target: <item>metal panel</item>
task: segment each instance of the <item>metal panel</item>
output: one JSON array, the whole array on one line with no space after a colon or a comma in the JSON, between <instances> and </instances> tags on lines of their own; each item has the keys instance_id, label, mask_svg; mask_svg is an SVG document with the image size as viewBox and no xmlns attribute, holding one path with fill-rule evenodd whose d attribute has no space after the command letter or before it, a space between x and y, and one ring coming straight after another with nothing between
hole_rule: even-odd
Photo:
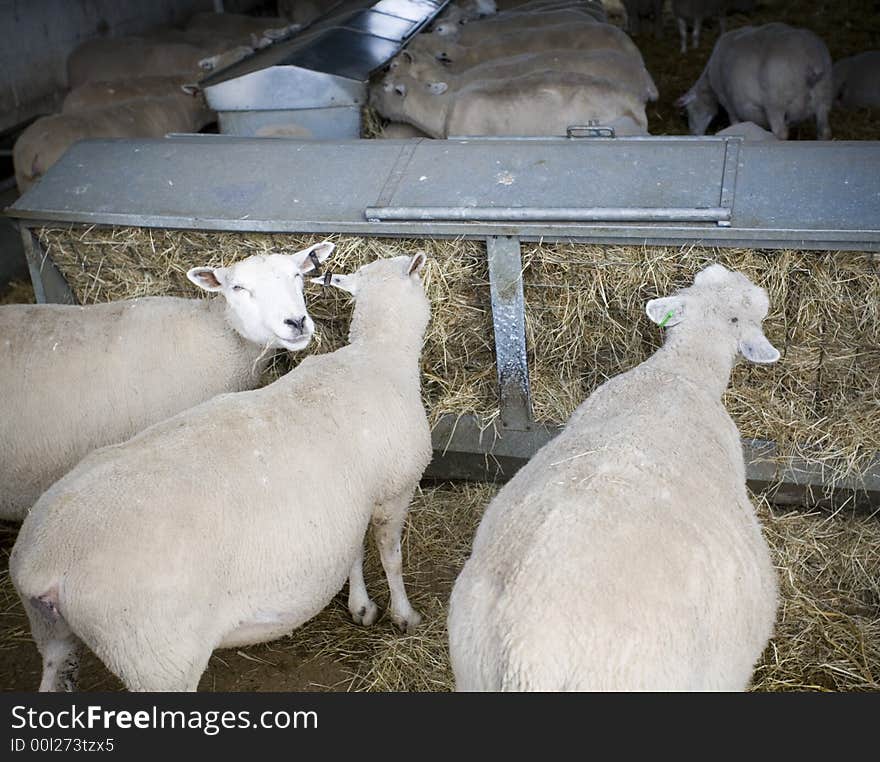
<instances>
[{"instance_id":1,"label":"metal panel","mask_svg":"<svg viewBox=\"0 0 880 762\"><path fill-rule=\"evenodd\" d=\"M561 139L468 141L384 140L309 142L204 136L154 140L95 140L76 143L48 173L10 208L12 216L34 220L230 230L320 232L437 237L515 235L525 240L588 240L596 243L677 244L692 242L725 246L880 250L880 142L794 141L786 143L740 145L730 228L711 223L417 222L367 222L363 210L372 205L436 205L430 189L463 207L468 199L484 207L572 204L573 198L591 206L650 206L668 204L672 197L719 204L718 185L698 199L688 188L651 193L645 182L653 176L642 167L617 161L617 156L645 156L657 170L670 150L681 164L676 180L686 185L697 175L687 168L715 154L721 139L681 138L616 139L599 143ZM500 183L497 174L517 167L513 184ZM579 172L569 172L565 160L578 162ZM652 180L654 188L670 184L668 178ZM717 146L705 152L707 141Z\"/></svg>"},{"instance_id":2,"label":"metal panel","mask_svg":"<svg viewBox=\"0 0 880 762\"><path fill-rule=\"evenodd\" d=\"M487 478L498 481L507 480L541 448L561 431L561 427L533 424L529 431L499 429L494 426L482 428L473 416L446 415L433 428L432 437L435 456L426 473L427 478L461 479L481 481ZM770 499L781 503L815 504L850 502L857 505L880 506L880 459L875 460L862 474L838 482L828 499L824 468L830 465L799 460L780 468L771 462L776 453L775 444L761 440L744 439L742 443L748 486L755 491L769 491Z\"/></svg>"},{"instance_id":3,"label":"metal panel","mask_svg":"<svg viewBox=\"0 0 880 762\"><path fill-rule=\"evenodd\" d=\"M323 139L344 139L356 136L360 133L360 108L350 107L318 108L264 111L227 111L219 113L219 122L222 133L262 137L290 137L302 139L309 139L317 137Z\"/></svg>"},{"instance_id":4,"label":"metal panel","mask_svg":"<svg viewBox=\"0 0 880 762\"><path fill-rule=\"evenodd\" d=\"M499 403L502 427L528 431L532 423L530 391L525 332L525 316L520 245L516 238L492 236L487 239L487 252L493 322L495 338L496 362L499 387Z\"/></svg>"}]
</instances>

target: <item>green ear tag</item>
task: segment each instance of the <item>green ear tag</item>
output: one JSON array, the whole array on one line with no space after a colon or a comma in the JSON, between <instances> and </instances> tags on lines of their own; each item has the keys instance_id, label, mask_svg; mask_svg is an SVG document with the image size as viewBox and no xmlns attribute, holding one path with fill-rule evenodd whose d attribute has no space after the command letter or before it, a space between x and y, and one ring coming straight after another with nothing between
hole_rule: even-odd
<instances>
[{"instance_id":1,"label":"green ear tag","mask_svg":"<svg viewBox=\"0 0 880 762\"><path fill-rule=\"evenodd\" d=\"M661 322L659 323L659 327L663 328L670 319L671 319L674 314L674 310L669 310L665 315Z\"/></svg>"}]
</instances>

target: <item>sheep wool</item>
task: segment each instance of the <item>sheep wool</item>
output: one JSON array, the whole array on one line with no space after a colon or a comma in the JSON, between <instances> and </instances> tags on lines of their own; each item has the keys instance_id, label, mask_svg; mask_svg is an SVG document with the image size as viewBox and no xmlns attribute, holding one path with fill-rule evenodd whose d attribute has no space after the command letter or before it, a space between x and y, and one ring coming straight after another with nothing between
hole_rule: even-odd
<instances>
[{"instance_id":1,"label":"sheep wool","mask_svg":"<svg viewBox=\"0 0 880 762\"><path fill-rule=\"evenodd\" d=\"M72 689L81 646L84 642L131 690L194 690L213 650L267 641L288 633L321 611L350 577L349 606L355 622L371 625L379 615L364 586L362 560L364 536L371 522L391 592L391 620L404 631L412 630L421 620L408 601L402 580L400 537L410 499L431 456L430 430L420 394L419 358L430 311L418 271L425 259L423 253L372 262L353 275L326 276L332 283L357 295L348 345L332 353L308 357L293 370L264 389L221 395L149 428L127 442L93 452L42 496L25 520L10 559L10 575L24 603L44 665L42 690Z\"/></svg>"},{"instance_id":2,"label":"sheep wool","mask_svg":"<svg viewBox=\"0 0 880 762\"><path fill-rule=\"evenodd\" d=\"M451 658L458 690L663 690L742 690L748 685L755 663L771 636L777 603L776 580L768 549L746 490L744 462L739 433L720 400L738 353L759 364L773 362L780 356L760 330L769 305L766 293L743 276L715 264L699 273L691 287L647 304L648 317L668 330L664 346L643 364L604 383L575 411L564 430L534 456L492 500L477 531L472 554L453 588L448 619Z\"/></svg>"}]
</instances>

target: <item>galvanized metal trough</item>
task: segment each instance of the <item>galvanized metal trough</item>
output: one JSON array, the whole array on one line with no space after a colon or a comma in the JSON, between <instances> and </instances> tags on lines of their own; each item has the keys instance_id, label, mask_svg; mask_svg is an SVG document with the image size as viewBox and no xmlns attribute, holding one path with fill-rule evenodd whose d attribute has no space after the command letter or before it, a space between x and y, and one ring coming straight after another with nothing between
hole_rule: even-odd
<instances>
[{"instance_id":1,"label":"galvanized metal trough","mask_svg":"<svg viewBox=\"0 0 880 762\"><path fill-rule=\"evenodd\" d=\"M310 25L292 38L275 43L234 65L212 74L199 82L209 105L217 113L221 133L241 136L261 136L282 134L307 139L358 138L361 133L361 109L367 98L367 82L371 73L382 66L443 9L450 0L380 0L373 2L351 0Z\"/></svg>"},{"instance_id":2,"label":"galvanized metal trough","mask_svg":"<svg viewBox=\"0 0 880 762\"><path fill-rule=\"evenodd\" d=\"M536 424L532 416L526 347L520 242L527 241L654 245L696 244L745 248L880 251L880 142L821 142L747 143L738 138L508 139L295 141L206 136L182 136L161 140L100 140L77 143L41 181L7 211L20 222L38 301L72 301L72 294L31 231L46 224L90 224L226 231L349 233L366 236L480 239L486 241L495 337L500 414L497 424L485 430L469 416L441 418L434 431L435 456L429 474L438 478L507 478L556 433L556 427ZM771 464L774 443L750 440L743 442L750 484L759 489L774 486L776 500L796 502L825 486L824 470L809 461ZM880 504L880 459L857 477L834 486L859 501Z\"/></svg>"}]
</instances>

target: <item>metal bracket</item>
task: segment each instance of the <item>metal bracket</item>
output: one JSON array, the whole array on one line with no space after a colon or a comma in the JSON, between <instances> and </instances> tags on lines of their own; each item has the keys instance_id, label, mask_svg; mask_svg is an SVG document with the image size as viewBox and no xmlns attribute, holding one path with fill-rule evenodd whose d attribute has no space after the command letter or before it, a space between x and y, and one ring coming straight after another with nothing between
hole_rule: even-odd
<instances>
[{"instance_id":1,"label":"metal bracket","mask_svg":"<svg viewBox=\"0 0 880 762\"><path fill-rule=\"evenodd\" d=\"M487 240L487 252L495 342L501 424L503 428L519 430L530 430L532 425L531 400L526 348L524 298L522 276L522 264L519 238L507 236L489 236Z\"/></svg>"},{"instance_id":2,"label":"metal bracket","mask_svg":"<svg viewBox=\"0 0 880 762\"><path fill-rule=\"evenodd\" d=\"M729 228L733 209L739 160L740 146L742 142L742 138L731 138L725 140L725 153L719 202L719 206L728 211L728 216L718 220L717 225Z\"/></svg>"},{"instance_id":3,"label":"metal bracket","mask_svg":"<svg viewBox=\"0 0 880 762\"><path fill-rule=\"evenodd\" d=\"M571 139L592 138L615 138L615 133L614 128L600 125L597 121L591 121L584 125L573 125L566 128L566 137Z\"/></svg>"},{"instance_id":4,"label":"metal bracket","mask_svg":"<svg viewBox=\"0 0 880 762\"><path fill-rule=\"evenodd\" d=\"M77 304L77 301L69 285L52 261L43 250L39 242L28 227L21 223L20 228L24 251L37 303L48 303Z\"/></svg>"}]
</instances>

